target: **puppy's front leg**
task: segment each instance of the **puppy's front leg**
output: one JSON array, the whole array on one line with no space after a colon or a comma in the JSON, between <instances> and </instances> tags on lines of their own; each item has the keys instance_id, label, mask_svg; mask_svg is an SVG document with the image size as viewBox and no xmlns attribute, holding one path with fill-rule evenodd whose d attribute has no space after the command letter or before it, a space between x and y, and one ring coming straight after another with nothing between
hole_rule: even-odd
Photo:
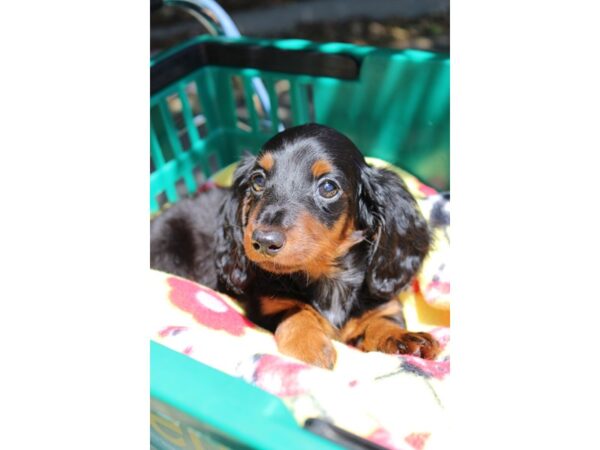
<instances>
[{"instance_id":1,"label":"puppy's front leg","mask_svg":"<svg viewBox=\"0 0 600 450\"><path fill-rule=\"evenodd\" d=\"M369 311L359 317L349 320L341 331L341 338L343 342L353 345L364 352L375 351L394 354L408 354L418 356L427 359L434 359L440 351L440 345L433 336L428 333L420 332L408 332L404 327L401 306L397 300L393 300L377 308Z\"/></svg>"},{"instance_id":2,"label":"puppy's front leg","mask_svg":"<svg viewBox=\"0 0 600 450\"><path fill-rule=\"evenodd\" d=\"M274 334L279 350L283 353L313 365L330 369L334 367L337 355L332 343L331 339L336 337L337 330L319 313L311 306L303 302L287 298L273 297L263 297L260 299L261 305L261 312L266 318L277 319Z\"/></svg>"}]
</instances>

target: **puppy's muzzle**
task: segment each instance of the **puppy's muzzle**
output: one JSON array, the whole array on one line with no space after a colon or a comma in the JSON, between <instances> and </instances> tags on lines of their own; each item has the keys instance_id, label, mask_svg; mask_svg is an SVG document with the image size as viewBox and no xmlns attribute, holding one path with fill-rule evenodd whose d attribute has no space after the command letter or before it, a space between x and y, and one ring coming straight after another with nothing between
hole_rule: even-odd
<instances>
[{"instance_id":1,"label":"puppy's muzzle","mask_svg":"<svg viewBox=\"0 0 600 450\"><path fill-rule=\"evenodd\" d=\"M252 245L255 250L267 256L275 256L283 247L285 243L285 237L283 233L273 230L268 230L268 231L256 229L252 234Z\"/></svg>"}]
</instances>

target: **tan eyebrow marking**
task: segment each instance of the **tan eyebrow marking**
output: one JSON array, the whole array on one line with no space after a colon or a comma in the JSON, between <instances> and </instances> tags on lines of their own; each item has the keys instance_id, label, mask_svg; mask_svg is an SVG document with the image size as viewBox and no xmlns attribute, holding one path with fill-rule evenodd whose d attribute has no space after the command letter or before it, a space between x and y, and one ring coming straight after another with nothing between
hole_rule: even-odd
<instances>
[{"instance_id":1,"label":"tan eyebrow marking","mask_svg":"<svg viewBox=\"0 0 600 450\"><path fill-rule=\"evenodd\" d=\"M258 165L259 165L266 171L270 171L272 168L274 164L274 160L273 155L269 152L267 152L262 155L258 161Z\"/></svg>"},{"instance_id":2,"label":"tan eyebrow marking","mask_svg":"<svg viewBox=\"0 0 600 450\"><path fill-rule=\"evenodd\" d=\"M328 161L324 160L318 160L313 163L311 170L314 177L317 178L323 175L332 171L333 169L331 165Z\"/></svg>"}]
</instances>

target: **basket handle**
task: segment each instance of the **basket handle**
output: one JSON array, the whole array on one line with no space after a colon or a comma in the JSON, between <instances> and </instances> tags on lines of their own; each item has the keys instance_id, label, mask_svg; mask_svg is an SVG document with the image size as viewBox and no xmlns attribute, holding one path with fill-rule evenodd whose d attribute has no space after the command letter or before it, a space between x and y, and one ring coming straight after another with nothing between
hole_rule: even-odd
<instances>
[{"instance_id":1,"label":"basket handle","mask_svg":"<svg viewBox=\"0 0 600 450\"><path fill-rule=\"evenodd\" d=\"M231 18L221 6L215 0L151 0L151 13L157 11L164 5L178 7L183 9L197 20L213 35L222 35L230 37L240 37L241 35L237 27ZM265 111L269 114L271 109L270 101L265 87L262 81L258 79L253 79L252 84ZM205 13L209 11L211 15Z\"/></svg>"},{"instance_id":2,"label":"basket handle","mask_svg":"<svg viewBox=\"0 0 600 450\"><path fill-rule=\"evenodd\" d=\"M349 80L355 80L359 78L361 64L360 60L351 55L340 53L327 53L319 51L319 47L299 49L284 49L258 42L249 40L239 42L203 40L181 48L175 53L159 59L151 66L151 91L152 95L181 78L204 66L212 65L239 68L253 68L267 71L314 76L323 76Z\"/></svg>"},{"instance_id":3,"label":"basket handle","mask_svg":"<svg viewBox=\"0 0 600 450\"><path fill-rule=\"evenodd\" d=\"M213 35L222 35L230 37L240 37L241 35L237 27L231 18L223 8L215 0L150 0L151 6L151 13L155 12L160 9L165 5L182 9L197 20Z\"/></svg>"}]
</instances>

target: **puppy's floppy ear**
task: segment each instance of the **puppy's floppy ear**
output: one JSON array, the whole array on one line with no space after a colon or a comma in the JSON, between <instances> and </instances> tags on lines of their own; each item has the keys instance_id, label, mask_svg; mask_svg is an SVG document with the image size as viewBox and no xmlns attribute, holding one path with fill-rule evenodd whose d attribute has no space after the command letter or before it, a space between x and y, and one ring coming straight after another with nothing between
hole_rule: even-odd
<instances>
[{"instance_id":1,"label":"puppy's floppy ear","mask_svg":"<svg viewBox=\"0 0 600 450\"><path fill-rule=\"evenodd\" d=\"M234 172L232 185L227 197L220 208L219 215L219 225L216 240L216 264L220 288L232 291L237 294L241 294L253 277L251 262L246 257L243 245L244 210L243 205L248 186L248 180L255 162L255 157L247 154L242 160Z\"/></svg>"},{"instance_id":2,"label":"puppy's floppy ear","mask_svg":"<svg viewBox=\"0 0 600 450\"><path fill-rule=\"evenodd\" d=\"M372 241L366 279L370 293L378 298L390 299L407 286L420 267L430 247L431 239L429 228L414 199L407 189L403 181L393 172L383 169L377 169L366 166L361 173L361 184L359 190L359 224L366 232L370 241Z\"/></svg>"}]
</instances>

